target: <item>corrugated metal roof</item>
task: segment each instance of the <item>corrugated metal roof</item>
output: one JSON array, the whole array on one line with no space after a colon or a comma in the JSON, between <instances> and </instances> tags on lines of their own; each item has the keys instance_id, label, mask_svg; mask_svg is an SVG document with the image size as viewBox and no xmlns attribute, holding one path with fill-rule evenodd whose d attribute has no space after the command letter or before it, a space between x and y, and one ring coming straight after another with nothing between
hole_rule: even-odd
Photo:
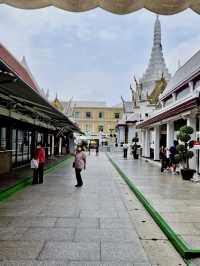
<instances>
[{"instance_id":1,"label":"corrugated metal roof","mask_svg":"<svg viewBox=\"0 0 200 266\"><path fill-rule=\"evenodd\" d=\"M192 56L181 68L179 68L169 82L166 88L163 93L160 97L160 99L162 99L169 95L170 93L171 92L175 90L176 88L193 75L197 73L200 69L200 50Z\"/></svg>"}]
</instances>

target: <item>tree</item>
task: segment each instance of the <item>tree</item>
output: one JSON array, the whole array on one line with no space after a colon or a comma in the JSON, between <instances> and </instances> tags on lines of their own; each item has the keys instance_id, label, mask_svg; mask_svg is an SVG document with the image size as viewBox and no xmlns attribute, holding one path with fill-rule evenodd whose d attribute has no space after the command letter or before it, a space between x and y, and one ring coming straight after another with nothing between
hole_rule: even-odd
<instances>
[{"instance_id":1,"label":"tree","mask_svg":"<svg viewBox=\"0 0 200 266\"><path fill-rule=\"evenodd\" d=\"M192 151L189 149L193 147L193 141L191 141L191 136L189 135L193 134L194 131L192 127L188 126L185 126L181 127L178 136L177 134L177 139L183 143L181 143L178 145L177 146L177 152L178 152L175 156L176 161L181 163L182 164L184 169L189 169L189 159L191 159L194 155L193 151Z\"/></svg>"}]
</instances>

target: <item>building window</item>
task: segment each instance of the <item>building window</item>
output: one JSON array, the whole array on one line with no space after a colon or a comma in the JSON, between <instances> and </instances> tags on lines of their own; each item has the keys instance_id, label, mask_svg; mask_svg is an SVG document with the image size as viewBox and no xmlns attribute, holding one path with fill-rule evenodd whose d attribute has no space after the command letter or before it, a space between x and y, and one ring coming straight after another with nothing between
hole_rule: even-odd
<instances>
[{"instance_id":1,"label":"building window","mask_svg":"<svg viewBox=\"0 0 200 266\"><path fill-rule=\"evenodd\" d=\"M102 119L104 118L104 113L103 112L99 112L99 118Z\"/></svg>"},{"instance_id":2,"label":"building window","mask_svg":"<svg viewBox=\"0 0 200 266\"><path fill-rule=\"evenodd\" d=\"M173 103L173 97L168 98L164 103L164 106L167 106Z\"/></svg>"},{"instance_id":3,"label":"building window","mask_svg":"<svg viewBox=\"0 0 200 266\"><path fill-rule=\"evenodd\" d=\"M90 119L92 116L91 117L91 112L87 112L85 113L86 119Z\"/></svg>"},{"instance_id":4,"label":"building window","mask_svg":"<svg viewBox=\"0 0 200 266\"><path fill-rule=\"evenodd\" d=\"M0 128L0 147L4 149L6 149L6 128Z\"/></svg>"},{"instance_id":5,"label":"building window","mask_svg":"<svg viewBox=\"0 0 200 266\"><path fill-rule=\"evenodd\" d=\"M178 100L185 97L186 96L190 93L190 89L191 88L187 87L181 91L177 93L176 98Z\"/></svg>"},{"instance_id":6,"label":"building window","mask_svg":"<svg viewBox=\"0 0 200 266\"><path fill-rule=\"evenodd\" d=\"M119 119L120 117L120 113L114 113L114 117L115 119Z\"/></svg>"},{"instance_id":7,"label":"building window","mask_svg":"<svg viewBox=\"0 0 200 266\"><path fill-rule=\"evenodd\" d=\"M80 119L80 112L75 112L74 115L75 120L76 119Z\"/></svg>"}]
</instances>

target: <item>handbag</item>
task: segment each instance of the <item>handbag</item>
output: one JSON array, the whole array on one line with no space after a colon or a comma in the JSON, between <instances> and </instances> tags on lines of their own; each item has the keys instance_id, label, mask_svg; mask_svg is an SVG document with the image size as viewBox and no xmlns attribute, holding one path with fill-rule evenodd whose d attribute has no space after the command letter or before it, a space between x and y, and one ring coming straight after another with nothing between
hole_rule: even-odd
<instances>
[{"instance_id":1,"label":"handbag","mask_svg":"<svg viewBox=\"0 0 200 266\"><path fill-rule=\"evenodd\" d=\"M73 162L72 167L75 168L75 162Z\"/></svg>"},{"instance_id":2,"label":"handbag","mask_svg":"<svg viewBox=\"0 0 200 266\"><path fill-rule=\"evenodd\" d=\"M33 159L31 161L31 169L38 169L39 164L38 161L39 160Z\"/></svg>"}]
</instances>

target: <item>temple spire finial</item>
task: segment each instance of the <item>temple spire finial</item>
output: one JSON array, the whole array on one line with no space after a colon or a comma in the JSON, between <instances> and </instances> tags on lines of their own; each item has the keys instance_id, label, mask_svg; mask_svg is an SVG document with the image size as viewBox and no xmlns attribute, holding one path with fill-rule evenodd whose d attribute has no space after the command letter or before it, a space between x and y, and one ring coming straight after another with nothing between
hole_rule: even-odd
<instances>
[{"instance_id":1,"label":"temple spire finial","mask_svg":"<svg viewBox=\"0 0 200 266\"><path fill-rule=\"evenodd\" d=\"M162 76L162 74L166 81L169 81L170 77L170 75L166 66L162 50L161 33L161 25L160 20L158 15L156 15L156 18L154 26L154 30L153 45L151 53L151 55L148 66L143 76L140 81L143 85L144 95L150 94L152 91L156 83L156 81L160 80Z\"/></svg>"}]
</instances>

